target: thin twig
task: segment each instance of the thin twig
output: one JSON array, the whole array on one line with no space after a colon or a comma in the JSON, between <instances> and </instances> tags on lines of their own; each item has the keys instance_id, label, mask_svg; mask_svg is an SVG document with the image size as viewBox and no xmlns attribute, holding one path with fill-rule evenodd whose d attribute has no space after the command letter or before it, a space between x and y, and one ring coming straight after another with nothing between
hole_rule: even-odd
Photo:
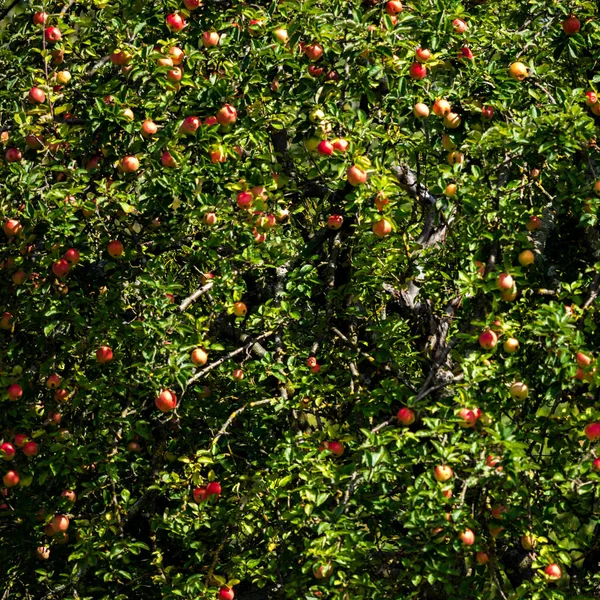
<instances>
[{"instance_id":1,"label":"thin twig","mask_svg":"<svg viewBox=\"0 0 600 600\"><path fill-rule=\"evenodd\" d=\"M186 310L190 304L197 300L201 296L207 292L213 287L214 283L212 281L207 283L202 287L198 289L191 295L187 298L180 304L179 309L182 312Z\"/></svg>"},{"instance_id":2,"label":"thin twig","mask_svg":"<svg viewBox=\"0 0 600 600\"><path fill-rule=\"evenodd\" d=\"M211 446L216 445L218 441L226 432L228 428L236 417L237 417L248 408L252 408L258 406L264 405L273 402L278 399L274 398L271 398L253 402L246 404L235 410L231 414L212 441Z\"/></svg>"}]
</instances>

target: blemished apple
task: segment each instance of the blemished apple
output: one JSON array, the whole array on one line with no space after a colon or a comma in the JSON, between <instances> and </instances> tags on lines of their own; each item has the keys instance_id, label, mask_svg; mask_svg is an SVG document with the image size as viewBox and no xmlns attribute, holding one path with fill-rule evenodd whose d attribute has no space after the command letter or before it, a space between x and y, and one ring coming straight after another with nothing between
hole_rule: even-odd
<instances>
[{"instance_id":1,"label":"blemished apple","mask_svg":"<svg viewBox=\"0 0 600 600\"><path fill-rule=\"evenodd\" d=\"M162 412L168 412L172 410L176 407L177 403L177 397L172 391L168 390L162 390L156 398L155 403L156 407Z\"/></svg>"},{"instance_id":2,"label":"blemished apple","mask_svg":"<svg viewBox=\"0 0 600 600\"><path fill-rule=\"evenodd\" d=\"M28 94L28 99L30 103L35 104L39 104L44 103L46 99L46 95L44 91L37 87L32 87Z\"/></svg>"},{"instance_id":3,"label":"blemished apple","mask_svg":"<svg viewBox=\"0 0 600 600\"><path fill-rule=\"evenodd\" d=\"M343 223L343 216L336 214L332 214L334 215L330 215L327 222L327 226L329 229L336 230L340 229Z\"/></svg>"},{"instance_id":4,"label":"blemished apple","mask_svg":"<svg viewBox=\"0 0 600 600\"><path fill-rule=\"evenodd\" d=\"M122 255L124 251L124 247L122 243L118 240L113 240L108 243L107 248L107 252L112 258L116 258Z\"/></svg>"},{"instance_id":5,"label":"blemished apple","mask_svg":"<svg viewBox=\"0 0 600 600\"><path fill-rule=\"evenodd\" d=\"M107 346L102 346L97 349L95 354L97 361L101 364L105 364L113 360L113 352L111 348Z\"/></svg>"},{"instance_id":6,"label":"blemished apple","mask_svg":"<svg viewBox=\"0 0 600 600\"><path fill-rule=\"evenodd\" d=\"M368 176L366 172L357 166L353 164L347 171L347 181L353 186L358 186L364 184L367 180Z\"/></svg>"},{"instance_id":7,"label":"blemished apple","mask_svg":"<svg viewBox=\"0 0 600 600\"><path fill-rule=\"evenodd\" d=\"M484 349L489 350L495 347L498 340L497 335L494 331L490 330L486 330L480 334L478 339L480 346Z\"/></svg>"},{"instance_id":8,"label":"blemished apple","mask_svg":"<svg viewBox=\"0 0 600 600\"><path fill-rule=\"evenodd\" d=\"M515 62L510 65L509 69L509 73L512 78L518 81L522 81L524 79L528 76L528 70L525 64L521 62Z\"/></svg>"},{"instance_id":9,"label":"blemished apple","mask_svg":"<svg viewBox=\"0 0 600 600\"><path fill-rule=\"evenodd\" d=\"M595 441L600 439L600 422L594 422L586 425L584 429L584 435L591 441Z\"/></svg>"},{"instance_id":10,"label":"blemished apple","mask_svg":"<svg viewBox=\"0 0 600 600\"><path fill-rule=\"evenodd\" d=\"M383 218L373 224L372 229L373 233L378 237L382 238L388 235L392 232L392 225L387 219Z\"/></svg>"},{"instance_id":11,"label":"blemished apple","mask_svg":"<svg viewBox=\"0 0 600 600\"><path fill-rule=\"evenodd\" d=\"M397 416L398 421L403 425L408 426L414 423L416 417L414 412L410 408L404 407L398 411Z\"/></svg>"},{"instance_id":12,"label":"blemished apple","mask_svg":"<svg viewBox=\"0 0 600 600\"><path fill-rule=\"evenodd\" d=\"M195 348L191 353L190 359L193 364L197 366L201 366L205 365L208 359L208 354L201 348Z\"/></svg>"},{"instance_id":13,"label":"blemished apple","mask_svg":"<svg viewBox=\"0 0 600 600\"><path fill-rule=\"evenodd\" d=\"M510 385L509 391L511 396L514 400L525 400L528 396L528 387L525 383L521 382L515 382Z\"/></svg>"},{"instance_id":14,"label":"blemished apple","mask_svg":"<svg viewBox=\"0 0 600 600\"><path fill-rule=\"evenodd\" d=\"M247 306L242 302L236 302L233 306L233 311L234 315L238 317L242 317L246 315L247 311Z\"/></svg>"},{"instance_id":15,"label":"blemished apple","mask_svg":"<svg viewBox=\"0 0 600 600\"><path fill-rule=\"evenodd\" d=\"M48 560L50 556L50 549L46 546L40 546L36 548L36 558L39 560Z\"/></svg>"},{"instance_id":16,"label":"blemished apple","mask_svg":"<svg viewBox=\"0 0 600 600\"><path fill-rule=\"evenodd\" d=\"M439 465L434 468L434 478L439 482L444 482L449 480L453 475L453 471L451 467L447 465Z\"/></svg>"},{"instance_id":17,"label":"blemished apple","mask_svg":"<svg viewBox=\"0 0 600 600\"><path fill-rule=\"evenodd\" d=\"M503 345L503 347L504 351L511 354L517 351L519 347L519 341L515 338L510 338L506 339Z\"/></svg>"}]
</instances>

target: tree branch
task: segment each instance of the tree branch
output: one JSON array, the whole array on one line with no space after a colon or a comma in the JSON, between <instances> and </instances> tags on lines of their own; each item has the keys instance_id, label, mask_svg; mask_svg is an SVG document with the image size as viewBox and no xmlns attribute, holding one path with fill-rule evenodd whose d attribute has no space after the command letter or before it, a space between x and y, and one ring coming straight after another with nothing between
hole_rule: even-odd
<instances>
[{"instance_id":1,"label":"tree branch","mask_svg":"<svg viewBox=\"0 0 600 600\"><path fill-rule=\"evenodd\" d=\"M179 309L182 312L186 310L189 306L191 304L195 301L201 296L207 292L213 287L214 283L212 281L207 283L202 287L197 290L180 304Z\"/></svg>"},{"instance_id":2,"label":"tree branch","mask_svg":"<svg viewBox=\"0 0 600 600\"><path fill-rule=\"evenodd\" d=\"M218 441L226 432L228 428L236 417L237 417L248 408L252 408L274 402L277 398L270 398L245 404L238 409L234 410L213 439L210 446L216 445Z\"/></svg>"}]
</instances>

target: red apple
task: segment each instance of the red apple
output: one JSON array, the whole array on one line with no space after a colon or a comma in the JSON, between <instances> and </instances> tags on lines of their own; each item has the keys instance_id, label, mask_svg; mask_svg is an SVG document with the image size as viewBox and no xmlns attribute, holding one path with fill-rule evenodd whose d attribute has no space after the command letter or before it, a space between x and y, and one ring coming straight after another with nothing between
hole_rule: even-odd
<instances>
[{"instance_id":1,"label":"red apple","mask_svg":"<svg viewBox=\"0 0 600 600\"><path fill-rule=\"evenodd\" d=\"M447 465L439 465L434 468L434 478L439 482L444 482L450 479L453 475L453 471L451 467Z\"/></svg>"},{"instance_id":2,"label":"red apple","mask_svg":"<svg viewBox=\"0 0 600 600\"><path fill-rule=\"evenodd\" d=\"M372 230L374 234L378 237L384 237L388 235L392 232L392 225L387 219L383 218L375 222L372 226Z\"/></svg>"},{"instance_id":3,"label":"red apple","mask_svg":"<svg viewBox=\"0 0 600 600\"><path fill-rule=\"evenodd\" d=\"M195 133L202 123L198 117L193 116L189 116L184 119L179 128L179 132L185 135L187 135Z\"/></svg>"},{"instance_id":4,"label":"red apple","mask_svg":"<svg viewBox=\"0 0 600 600\"><path fill-rule=\"evenodd\" d=\"M398 0L389 0L386 4L385 9L388 15L395 15L401 12L403 8L402 3Z\"/></svg>"},{"instance_id":5,"label":"red apple","mask_svg":"<svg viewBox=\"0 0 600 600\"><path fill-rule=\"evenodd\" d=\"M72 249L67 250L63 256L63 259L67 261L69 263L73 265L78 263L80 259L80 254L78 250L74 248L70 248Z\"/></svg>"},{"instance_id":6,"label":"red apple","mask_svg":"<svg viewBox=\"0 0 600 600\"><path fill-rule=\"evenodd\" d=\"M490 120L493 118L494 114L494 109L493 107L488 105L484 105L481 110L482 119L486 120Z\"/></svg>"},{"instance_id":7,"label":"red apple","mask_svg":"<svg viewBox=\"0 0 600 600\"><path fill-rule=\"evenodd\" d=\"M475 427L477 420L475 413L471 410L466 408L462 408L459 412L459 416L461 419L460 426L467 428Z\"/></svg>"},{"instance_id":8,"label":"red apple","mask_svg":"<svg viewBox=\"0 0 600 600\"><path fill-rule=\"evenodd\" d=\"M56 389L54 396L55 400L60 403L65 401L67 400L69 396L69 392L67 389L61 388L60 389Z\"/></svg>"},{"instance_id":9,"label":"red apple","mask_svg":"<svg viewBox=\"0 0 600 600\"><path fill-rule=\"evenodd\" d=\"M176 83L178 82L182 79L183 73L182 69L179 67L174 67L168 71L166 75L167 78L169 82Z\"/></svg>"},{"instance_id":10,"label":"red apple","mask_svg":"<svg viewBox=\"0 0 600 600\"><path fill-rule=\"evenodd\" d=\"M501 291L508 291L512 289L514 285L514 280L511 275L505 273L501 273L498 277L496 283L497 288Z\"/></svg>"},{"instance_id":11,"label":"red apple","mask_svg":"<svg viewBox=\"0 0 600 600\"><path fill-rule=\"evenodd\" d=\"M30 103L35 104L39 104L44 103L46 99L46 95L44 91L37 87L32 87L28 94L28 99Z\"/></svg>"},{"instance_id":12,"label":"red apple","mask_svg":"<svg viewBox=\"0 0 600 600\"><path fill-rule=\"evenodd\" d=\"M22 449L23 453L28 457L32 457L37 455L39 451L38 445L36 442L30 441L25 443Z\"/></svg>"},{"instance_id":13,"label":"red apple","mask_svg":"<svg viewBox=\"0 0 600 600\"><path fill-rule=\"evenodd\" d=\"M160 411L164 412L168 412L172 410L176 407L177 403L177 397L172 391L168 390L162 390L155 400L155 405Z\"/></svg>"},{"instance_id":14,"label":"red apple","mask_svg":"<svg viewBox=\"0 0 600 600\"><path fill-rule=\"evenodd\" d=\"M60 41L62 37L60 30L56 27L47 27L44 33L46 42L53 43Z\"/></svg>"},{"instance_id":15,"label":"red apple","mask_svg":"<svg viewBox=\"0 0 600 600\"><path fill-rule=\"evenodd\" d=\"M96 357L97 361L101 364L105 364L113 360L113 352L110 347L106 346L100 346L96 351Z\"/></svg>"},{"instance_id":16,"label":"red apple","mask_svg":"<svg viewBox=\"0 0 600 600\"><path fill-rule=\"evenodd\" d=\"M329 562L327 563L313 566L313 574L316 579L323 579L327 578L331 576L333 572L333 565Z\"/></svg>"},{"instance_id":17,"label":"red apple","mask_svg":"<svg viewBox=\"0 0 600 600\"><path fill-rule=\"evenodd\" d=\"M120 160L120 168L123 173L132 173L138 170L139 166L139 160L134 156L127 156Z\"/></svg>"},{"instance_id":18,"label":"red apple","mask_svg":"<svg viewBox=\"0 0 600 600\"><path fill-rule=\"evenodd\" d=\"M220 484L218 482L214 481L207 484L206 489L206 493L207 497L212 496L214 496L219 497L221 493L222 489Z\"/></svg>"},{"instance_id":19,"label":"red apple","mask_svg":"<svg viewBox=\"0 0 600 600\"><path fill-rule=\"evenodd\" d=\"M205 48L217 46L220 40L220 36L217 32L213 31L207 31L202 34L202 43Z\"/></svg>"},{"instance_id":20,"label":"red apple","mask_svg":"<svg viewBox=\"0 0 600 600\"><path fill-rule=\"evenodd\" d=\"M458 57L460 59L474 60L474 56L472 51L468 46L464 46L459 50Z\"/></svg>"},{"instance_id":21,"label":"red apple","mask_svg":"<svg viewBox=\"0 0 600 600\"><path fill-rule=\"evenodd\" d=\"M52 270L55 275L59 278L63 278L69 273L71 266L65 259L61 259L52 265Z\"/></svg>"},{"instance_id":22,"label":"red apple","mask_svg":"<svg viewBox=\"0 0 600 600\"><path fill-rule=\"evenodd\" d=\"M36 548L36 558L39 560L48 560L50 556L50 549L46 546L40 546Z\"/></svg>"},{"instance_id":23,"label":"red apple","mask_svg":"<svg viewBox=\"0 0 600 600\"><path fill-rule=\"evenodd\" d=\"M192 11L198 9L202 4L202 0L184 0L184 5L188 10Z\"/></svg>"},{"instance_id":24,"label":"red apple","mask_svg":"<svg viewBox=\"0 0 600 600\"><path fill-rule=\"evenodd\" d=\"M25 434L16 434L14 437L14 443L17 448L23 448L24 444L28 441L28 436Z\"/></svg>"},{"instance_id":25,"label":"red apple","mask_svg":"<svg viewBox=\"0 0 600 600\"><path fill-rule=\"evenodd\" d=\"M32 20L35 25L42 25L46 23L48 17L47 13L43 12L37 12L32 15Z\"/></svg>"},{"instance_id":26,"label":"red apple","mask_svg":"<svg viewBox=\"0 0 600 600\"><path fill-rule=\"evenodd\" d=\"M323 48L319 43L314 43L304 47L304 52L308 59L312 61L316 61L322 56L323 52Z\"/></svg>"},{"instance_id":27,"label":"red apple","mask_svg":"<svg viewBox=\"0 0 600 600\"><path fill-rule=\"evenodd\" d=\"M21 223L17 220L13 219L8 219L5 224L3 228L4 232L7 237L13 237L18 235L22 232L22 227Z\"/></svg>"},{"instance_id":28,"label":"red apple","mask_svg":"<svg viewBox=\"0 0 600 600\"><path fill-rule=\"evenodd\" d=\"M235 108L229 104L225 104L217 113L216 117L219 123L225 126L230 125L236 122L237 118L237 112Z\"/></svg>"},{"instance_id":29,"label":"red apple","mask_svg":"<svg viewBox=\"0 0 600 600\"><path fill-rule=\"evenodd\" d=\"M316 78L320 77L323 73L323 69L322 67L318 67L315 65L309 65L307 68L307 72L311 77Z\"/></svg>"},{"instance_id":30,"label":"red apple","mask_svg":"<svg viewBox=\"0 0 600 600\"><path fill-rule=\"evenodd\" d=\"M343 217L340 215L335 214L330 216L329 217L327 223L328 228L334 230L335 230L339 229L342 225L343 221Z\"/></svg>"},{"instance_id":31,"label":"red apple","mask_svg":"<svg viewBox=\"0 0 600 600\"><path fill-rule=\"evenodd\" d=\"M416 60L421 63L426 63L430 60L431 56L431 52L427 49L424 49L420 47L418 47L415 52Z\"/></svg>"},{"instance_id":32,"label":"red apple","mask_svg":"<svg viewBox=\"0 0 600 600\"><path fill-rule=\"evenodd\" d=\"M569 15L566 20L562 21L562 28L565 34L569 36L574 35L579 32L580 28L581 28L581 24L579 19L573 15Z\"/></svg>"},{"instance_id":33,"label":"red apple","mask_svg":"<svg viewBox=\"0 0 600 600\"><path fill-rule=\"evenodd\" d=\"M585 426L584 431L585 436L591 441L595 441L600 439L600 422L593 422Z\"/></svg>"},{"instance_id":34,"label":"red apple","mask_svg":"<svg viewBox=\"0 0 600 600\"><path fill-rule=\"evenodd\" d=\"M367 173L357 166L353 164L347 171L347 179L349 183L353 186L358 186L364 184L366 181L368 176Z\"/></svg>"},{"instance_id":35,"label":"red apple","mask_svg":"<svg viewBox=\"0 0 600 600\"><path fill-rule=\"evenodd\" d=\"M453 20L452 25L453 28L455 32L461 34L465 32L468 28L468 26L464 20L458 18Z\"/></svg>"},{"instance_id":36,"label":"red apple","mask_svg":"<svg viewBox=\"0 0 600 600\"><path fill-rule=\"evenodd\" d=\"M247 312L247 308L245 304L242 302L235 302L233 306L233 312L235 316L240 317L245 316Z\"/></svg>"},{"instance_id":37,"label":"red apple","mask_svg":"<svg viewBox=\"0 0 600 600\"><path fill-rule=\"evenodd\" d=\"M201 348L195 348L191 354L190 359L193 364L197 366L201 366L205 365L208 359L208 354Z\"/></svg>"},{"instance_id":38,"label":"red apple","mask_svg":"<svg viewBox=\"0 0 600 600\"><path fill-rule=\"evenodd\" d=\"M576 355L576 361L577 365L583 369L587 367L591 364L592 360L589 356L586 355L579 351Z\"/></svg>"},{"instance_id":39,"label":"red apple","mask_svg":"<svg viewBox=\"0 0 600 600\"><path fill-rule=\"evenodd\" d=\"M212 163L221 163L226 161L227 157L224 150L222 146L219 145L212 148L209 153L210 159Z\"/></svg>"},{"instance_id":40,"label":"red apple","mask_svg":"<svg viewBox=\"0 0 600 600\"><path fill-rule=\"evenodd\" d=\"M14 470L9 470L3 477L3 482L6 487L9 488L15 487L19 482L20 478L18 472Z\"/></svg>"},{"instance_id":41,"label":"red apple","mask_svg":"<svg viewBox=\"0 0 600 600\"><path fill-rule=\"evenodd\" d=\"M238 207L246 210L250 209L253 199L253 194L247 191L242 192L238 193L236 201Z\"/></svg>"},{"instance_id":42,"label":"red apple","mask_svg":"<svg viewBox=\"0 0 600 600\"><path fill-rule=\"evenodd\" d=\"M484 565L488 563L489 559L489 557L487 553L483 552L477 552L476 555L476 562L480 565Z\"/></svg>"},{"instance_id":43,"label":"red apple","mask_svg":"<svg viewBox=\"0 0 600 600\"><path fill-rule=\"evenodd\" d=\"M479 339L479 343L482 348L488 350L493 348L496 346L498 338L495 332L490 330L486 330L480 334Z\"/></svg>"},{"instance_id":44,"label":"red apple","mask_svg":"<svg viewBox=\"0 0 600 600\"><path fill-rule=\"evenodd\" d=\"M416 118L420 118L421 119L426 118L428 117L430 113L429 109L427 105L419 102L414 105L413 109L413 113Z\"/></svg>"},{"instance_id":45,"label":"red apple","mask_svg":"<svg viewBox=\"0 0 600 600\"><path fill-rule=\"evenodd\" d=\"M526 224L526 229L531 232L535 231L540 229L542 225L542 220L537 216L533 215L531 216L530 216L528 221Z\"/></svg>"},{"instance_id":46,"label":"red apple","mask_svg":"<svg viewBox=\"0 0 600 600\"><path fill-rule=\"evenodd\" d=\"M186 23L184 19L180 14L176 13L170 13L166 18L166 24L169 29L173 31L180 31L185 27Z\"/></svg>"},{"instance_id":47,"label":"red apple","mask_svg":"<svg viewBox=\"0 0 600 600\"><path fill-rule=\"evenodd\" d=\"M331 142L327 141L328 140L323 140L318 144L317 148L317 152L320 154L324 156L329 156L333 154L334 148L334 147Z\"/></svg>"},{"instance_id":48,"label":"red apple","mask_svg":"<svg viewBox=\"0 0 600 600\"><path fill-rule=\"evenodd\" d=\"M113 240L108 243L107 247L107 251L109 255L113 258L119 257L123 254L124 250L124 246L119 240Z\"/></svg>"},{"instance_id":49,"label":"red apple","mask_svg":"<svg viewBox=\"0 0 600 600\"><path fill-rule=\"evenodd\" d=\"M20 385L18 384L13 384L8 387L7 392L10 401L15 401L22 397L23 393L23 391Z\"/></svg>"},{"instance_id":50,"label":"red apple","mask_svg":"<svg viewBox=\"0 0 600 600\"><path fill-rule=\"evenodd\" d=\"M22 155L21 151L17 148L12 147L7 149L5 153L5 157L6 161L10 163L14 162L18 162L22 160Z\"/></svg>"},{"instance_id":51,"label":"red apple","mask_svg":"<svg viewBox=\"0 0 600 600\"><path fill-rule=\"evenodd\" d=\"M598 98L597 94L593 91L587 91L585 95L585 102L588 106L592 106L594 105L598 102Z\"/></svg>"},{"instance_id":52,"label":"red apple","mask_svg":"<svg viewBox=\"0 0 600 600\"><path fill-rule=\"evenodd\" d=\"M218 595L218 599L221 600L233 600L234 598L234 592L232 588L225 586L224 586L220 588Z\"/></svg>"},{"instance_id":53,"label":"red apple","mask_svg":"<svg viewBox=\"0 0 600 600\"><path fill-rule=\"evenodd\" d=\"M176 46L174 46L169 49L169 55L173 62L173 65L178 66L183 62L185 54L183 50Z\"/></svg>"},{"instance_id":54,"label":"red apple","mask_svg":"<svg viewBox=\"0 0 600 600\"><path fill-rule=\"evenodd\" d=\"M344 452L344 447L342 443L338 441L332 441L327 443L327 449L331 452L336 456L342 456Z\"/></svg>"},{"instance_id":55,"label":"red apple","mask_svg":"<svg viewBox=\"0 0 600 600\"><path fill-rule=\"evenodd\" d=\"M66 499L68 501L74 503L76 500L76 493L72 490L63 490L61 493L61 497Z\"/></svg>"},{"instance_id":56,"label":"red apple","mask_svg":"<svg viewBox=\"0 0 600 600\"><path fill-rule=\"evenodd\" d=\"M600 458L596 458L592 463L592 469L595 471L600 472Z\"/></svg>"},{"instance_id":57,"label":"red apple","mask_svg":"<svg viewBox=\"0 0 600 600\"><path fill-rule=\"evenodd\" d=\"M46 382L46 386L50 389L54 389L58 388L61 382L61 380L59 376L55 374L51 374L48 378Z\"/></svg>"},{"instance_id":58,"label":"red apple","mask_svg":"<svg viewBox=\"0 0 600 600\"><path fill-rule=\"evenodd\" d=\"M177 166L175 160L171 154L167 151L164 151L161 156L161 164L165 167L169 168L173 168Z\"/></svg>"},{"instance_id":59,"label":"red apple","mask_svg":"<svg viewBox=\"0 0 600 600\"><path fill-rule=\"evenodd\" d=\"M404 407L398 411L397 416L398 421L404 425L408 426L415 422L415 414L410 408Z\"/></svg>"},{"instance_id":60,"label":"red apple","mask_svg":"<svg viewBox=\"0 0 600 600\"><path fill-rule=\"evenodd\" d=\"M198 487L200 488L195 488L192 493L193 493L193 497L195 502L200 503L206 500L207 498L207 492L206 487Z\"/></svg>"},{"instance_id":61,"label":"red apple","mask_svg":"<svg viewBox=\"0 0 600 600\"><path fill-rule=\"evenodd\" d=\"M343 138L339 138L335 140L334 140L332 144L334 150L344 153L347 151L349 145L348 141Z\"/></svg>"},{"instance_id":62,"label":"red apple","mask_svg":"<svg viewBox=\"0 0 600 600\"><path fill-rule=\"evenodd\" d=\"M468 529L467 529L459 534L459 538L465 545L470 546L474 544L475 540L475 536L472 530Z\"/></svg>"},{"instance_id":63,"label":"red apple","mask_svg":"<svg viewBox=\"0 0 600 600\"><path fill-rule=\"evenodd\" d=\"M156 124L151 120L145 120L142 124L141 129L143 137L149 137L157 133L158 128Z\"/></svg>"},{"instance_id":64,"label":"red apple","mask_svg":"<svg viewBox=\"0 0 600 600\"><path fill-rule=\"evenodd\" d=\"M549 565L543 570L545 574L549 580L557 580L561 579L562 575L562 571L559 565L553 563Z\"/></svg>"},{"instance_id":65,"label":"red apple","mask_svg":"<svg viewBox=\"0 0 600 600\"><path fill-rule=\"evenodd\" d=\"M4 460L9 461L13 459L16 454L16 450L12 443L5 442L0 445L0 457Z\"/></svg>"},{"instance_id":66,"label":"red apple","mask_svg":"<svg viewBox=\"0 0 600 600\"><path fill-rule=\"evenodd\" d=\"M411 78L417 80L421 80L425 78L427 74L427 69L421 62L415 62L411 64L409 70L409 74Z\"/></svg>"},{"instance_id":67,"label":"red apple","mask_svg":"<svg viewBox=\"0 0 600 600\"><path fill-rule=\"evenodd\" d=\"M213 212L209 212L204 215L204 221L207 225L211 226L216 224L218 219L217 220L217 215Z\"/></svg>"},{"instance_id":68,"label":"red apple","mask_svg":"<svg viewBox=\"0 0 600 600\"><path fill-rule=\"evenodd\" d=\"M234 380L239 381L243 380L245 376L245 375L242 369L234 369L232 372L232 376Z\"/></svg>"},{"instance_id":69,"label":"red apple","mask_svg":"<svg viewBox=\"0 0 600 600\"><path fill-rule=\"evenodd\" d=\"M132 57L131 53L127 51L123 50L114 50L110 55L110 61L114 64L118 66L125 66L131 61ZM106 97L105 100L106 103Z\"/></svg>"},{"instance_id":70,"label":"red apple","mask_svg":"<svg viewBox=\"0 0 600 600\"><path fill-rule=\"evenodd\" d=\"M55 533L64 532L68 531L69 525L69 519L64 515L55 515L52 519L50 523Z\"/></svg>"},{"instance_id":71,"label":"red apple","mask_svg":"<svg viewBox=\"0 0 600 600\"><path fill-rule=\"evenodd\" d=\"M439 117L444 117L451 112L451 105L447 100L443 99L436 99L433 105L432 109L435 115Z\"/></svg>"}]
</instances>

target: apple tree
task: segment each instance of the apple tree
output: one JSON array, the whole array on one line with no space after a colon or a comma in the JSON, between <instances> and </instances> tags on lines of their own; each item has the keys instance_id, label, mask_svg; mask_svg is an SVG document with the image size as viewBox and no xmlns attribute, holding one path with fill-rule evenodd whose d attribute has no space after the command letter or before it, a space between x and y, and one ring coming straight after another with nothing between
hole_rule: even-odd
<instances>
[{"instance_id":1,"label":"apple tree","mask_svg":"<svg viewBox=\"0 0 600 600\"><path fill-rule=\"evenodd\" d=\"M166 0L4 1L0 11L0 455L0 568L3 598L332 599L554 599L600 597L600 374L596 366L600 350L600 199L599 4L589 1L443 0L412 2L365 0Z\"/></svg>"}]
</instances>

